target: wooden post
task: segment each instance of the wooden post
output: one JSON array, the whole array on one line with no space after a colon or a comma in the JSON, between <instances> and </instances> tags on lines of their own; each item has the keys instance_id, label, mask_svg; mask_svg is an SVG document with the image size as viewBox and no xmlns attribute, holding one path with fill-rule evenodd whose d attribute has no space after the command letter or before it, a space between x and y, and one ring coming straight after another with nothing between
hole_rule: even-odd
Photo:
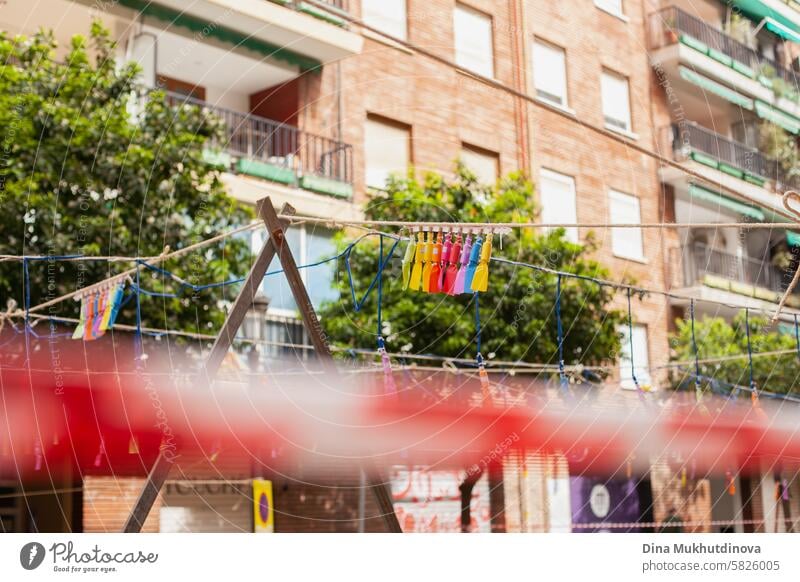
<instances>
[{"instance_id":1,"label":"wooden post","mask_svg":"<svg viewBox=\"0 0 800 582\"><path fill-rule=\"evenodd\" d=\"M284 236L284 228L271 203L263 203L260 209L260 215L264 221L279 258L305 327L321 363L334 372L333 358L325 335L309 297L293 256ZM361 467L365 474L368 488L372 491L388 531L395 533L403 533L396 516L387 483L382 478L379 470L370 463L362 462Z\"/></svg>"},{"instance_id":2,"label":"wooden post","mask_svg":"<svg viewBox=\"0 0 800 582\"><path fill-rule=\"evenodd\" d=\"M214 379L252 303L276 251L271 238L267 238L248 275L217 337L207 358L205 366L206 379L209 383ZM160 452L148 476L144 486L123 528L123 533L139 533L153 505L169 474L174 459ZM295 209L286 203L280 212L285 215L294 215ZM257 208L259 212L266 205L272 206L269 198L258 201ZM280 224L289 225L288 221L284 221Z\"/></svg>"}]
</instances>

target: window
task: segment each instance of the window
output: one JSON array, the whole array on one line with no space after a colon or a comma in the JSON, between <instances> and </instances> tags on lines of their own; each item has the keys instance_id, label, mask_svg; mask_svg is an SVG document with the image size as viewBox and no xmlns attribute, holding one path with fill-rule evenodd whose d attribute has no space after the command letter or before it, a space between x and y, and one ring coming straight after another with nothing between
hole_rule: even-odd
<instances>
[{"instance_id":1,"label":"window","mask_svg":"<svg viewBox=\"0 0 800 582\"><path fill-rule=\"evenodd\" d=\"M620 369L621 386L625 389L636 389L636 385L633 380L631 359L633 360L633 370L641 388L651 387L652 383L649 366L647 327L643 325L632 325L632 343L628 325L620 325L617 330L621 334ZM633 347L633 357L631 358L631 342Z\"/></svg>"},{"instance_id":2,"label":"window","mask_svg":"<svg viewBox=\"0 0 800 582\"><path fill-rule=\"evenodd\" d=\"M543 223L577 223L575 183L572 177L548 170L542 168L540 176L540 191L541 219ZM578 228L566 228L567 239L573 242L578 242Z\"/></svg>"},{"instance_id":3,"label":"window","mask_svg":"<svg viewBox=\"0 0 800 582\"><path fill-rule=\"evenodd\" d=\"M490 16L461 5L456 5L454 16L455 48L456 63L465 69L487 77L494 77L492 20Z\"/></svg>"},{"instance_id":4,"label":"window","mask_svg":"<svg viewBox=\"0 0 800 582\"><path fill-rule=\"evenodd\" d=\"M537 40L533 44L533 61L532 65L535 89L537 97L563 107L567 107L567 84L565 50Z\"/></svg>"},{"instance_id":5,"label":"window","mask_svg":"<svg viewBox=\"0 0 800 582\"><path fill-rule=\"evenodd\" d=\"M179 95L193 98L201 101L205 101L206 95L206 91L204 87L187 82L161 75L157 75L157 83L158 87L172 93Z\"/></svg>"},{"instance_id":6,"label":"window","mask_svg":"<svg viewBox=\"0 0 800 582\"><path fill-rule=\"evenodd\" d=\"M606 71L602 72L601 86L603 110L605 124L609 129L620 130L627 132L631 131L630 102L628 78Z\"/></svg>"},{"instance_id":7,"label":"window","mask_svg":"<svg viewBox=\"0 0 800 582\"><path fill-rule=\"evenodd\" d=\"M309 264L334 256L337 252L332 231L322 228L303 225L286 229L286 239L298 266ZM334 287L335 283L336 261L330 262L300 270L302 279L306 285L313 306L317 310L326 300L335 300L339 294ZM261 289L269 301L268 312L286 315L292 315L298 310L286 278L282 273L265 276ZM255 252L259 252L267 235L258 229L252 235L252 247ZM281 269L280 262L276 256L272 261L268 269L267 273Z\"/></svg>"},{"instance_id":8,"label":"window","mask_svg":"<svg viewBox=\"0 0 800 582\"><path fill-rule=\"evenodd\" d=\"M611 228L612 249L613 254L618 257L641 261L644 261L642 238L642 232L640 228ZM627 224L641 223L640 205L638 197L611 190L609 194L610 208L610 223Z\"/></svg>"},{"instance_id":9,"label":"window","mask_svg":"<svg viewBox=\"0 0 800 582\"><path fill-rule=\"evenodd\" d=\"M400 124L384 120L368 117L365 127L365 147L366 183L368 187L382 189L386 187L387 178L394 173L404 174L410 165L410 129Z\"/></svg>"},{"instance_id":10,"label":"window","mask_svg":"<svg viewBox=\"0 0 800 582\"><path fill-rule=\"evenodd\" d=\"M399 39L406 40L407 36L407 17L406 0L362 0L362 18L365 23L379 30Z\"/></svg>"},{"instance_id":11,"label":"window","mask_svg":"<svg viewBox=\"0 0 800 582\"><path fill-rule=\"evenodd\" d=\"M595 5L599 8L614 15L618 16L622 16L624 15L623 11L622 0L595 0Z\"/></svg>"},{"instance_id":12,"label":"window","mask_svg":"<svg viewBox=\"0 0 800 582\"><path fill-rule=\"evenodd\" d=\"M497 154L480 148L463 144L461 154L461 161L467 168L477 176L479 184L494 185L498 178L499 159Z\"/></svg>"}]
</instances>

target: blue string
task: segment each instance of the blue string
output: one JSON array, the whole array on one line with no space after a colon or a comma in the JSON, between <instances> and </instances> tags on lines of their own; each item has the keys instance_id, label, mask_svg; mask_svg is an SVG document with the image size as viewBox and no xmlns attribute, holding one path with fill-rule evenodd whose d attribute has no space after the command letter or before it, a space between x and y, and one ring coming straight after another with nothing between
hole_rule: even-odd
<instances>
[{"instance_id":1,"label":"blue string","mask_svg":"<svg viewBox=\"0 0 800 582\"><path fill-rule=\"evenodd\" d=\"M798 317L796 313L794 316L796 346L797 350L798 356L800 359L800 330L798 327Z\"/></svg>"},{"instance_id":2,"label":"blue string","mask_svg":"<svg viewBox=\"0 0 800 582\"><path fill-rule=\"evenodd\" d=\"M30 333L31 329L30 322L30 283L28 259L23 259L24 293L24 331L26 355L26 362L28 362L30 357Z\"/></svg>"},{"instance_id":3,"label":"blue string","mask_svg":"<svg viewBox=\"0 0 800 582\"><path fill-rule=\"evenodd\" d=\"M749 309L745 307L745 314L746 332L748 355L750 388L756 393L756 388L754 378L753 362L751 342L750 334L749 317Z\"/></svg>"},{"instance_id":4,"label":"blue string","mask_svg":"<svg viewBox=\"0 0 800 582\"><path fill-rule=\"evenodd\" d=\"M694 355L695 375L695 387L698 394L701 390L700 373L698 355L698 350L695 333L695 306L694 299L690 299L691 330L692 347Z\"/></svg>"},{"instance_id":5,"label":"blue string","mask_svg":"<svg viewBox=\"0 0 800 582\"><path fill-rule=\"evenodd\" d=\"M558 363L561 388L566 388L568 383L564 368L563 344L564 342L561 309L562 278L559 273L557 278L556 295L555 308L557 328L558 356Z\"/></svg>"},{"instance_id":6,"label":"blue string","mask_svg":"<svg viewBox=\"0 0 800 582\"><path fill-rule=\"evenodd\" d=\"M377 275L378 279L377 292L377 340L379 349L385 347L385 345L382 334L382 308L383 286L382 282L383 264L383 238L382 234L379 238L379 267Z\"/></svg>"},{"instance_id":7,"label":"blue string","mask_svg":"<svg viewBox=\"0 0 800 582\"><path fill-rule=\"evenodd\" d=\"M628 286L627 291L627 304L628 308L629 354L631 366L631 377L638 391L641 395L642 391L635 373L633 341L633 326L632 321L631 298L632 289Z\"/></svg>"},{"instance_id":8,"label":"blue string","mask_svg":"<svg viewBox=\"0 0 800 582\"><path fill-rule=\"evenodd\" d=\"M481 364L483 360L481 352L481 332L482 332L480 316L479 297L479 293L475 291L474 295L475 311L476 341L476 349L477 353L476 360L479 365Z\"/></svg>"},{"instance_id":9,"label":"blue string","mask_svg":"<svg viewBox=\"0 0 800 582\"><path fill-rule=\"evenodd\" d=\"M351 253L356 244L351 244L339 255L345 257L345 264L355 313L360 311L369 296L378 283L379 278L392 256L396 248L400 241L399 237L391 247L385 259L379 257L378 267L378 271L371 281L366 291L359 301L356 297L355 286L352 273L350 261ZM379 233L371 233L365 236L375 235L380 237L381 243L384 235Z\"/></svg>"},{"instance_id":10,"label":"blue string","mask_svg":"<svg viewBox=\"0 0 800 582\"><path fill-rule=\"evenodd\" d=\"M143 356L142 334L141 299L140 274L141 269L137 267L135 275L135 285L134 289L136 309L136 326L134 342L137 361L140 361L142 354Z\"/></svg>"}]
</instances>

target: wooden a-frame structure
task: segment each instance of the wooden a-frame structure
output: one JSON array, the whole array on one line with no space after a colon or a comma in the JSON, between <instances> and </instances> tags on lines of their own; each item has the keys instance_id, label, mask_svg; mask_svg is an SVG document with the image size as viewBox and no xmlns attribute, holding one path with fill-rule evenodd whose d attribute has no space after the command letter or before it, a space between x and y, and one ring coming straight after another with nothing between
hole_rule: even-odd
<instances>
[{"instance_id":1,"label":"wooden a-frame structure","mask_svg":"<svg viewBox=\"0 0 800 582\"><path fill-rule=\"evenodd\" d=\"M257 201L257 214L263 220L268 236L247 277L214 343L206 361L205 370L209 382L214 379L232 342L253 302L272 259L277 255L301 315L302 321L319 360L331 373L335 373L335 366L331 352L291 251L285 239L285 229L290 226L289 220L280 218L276 212L269 197ZM143 488L123 528L124 533L136 533L140 531L170 471L173 461L160 453L147 477ZM362 470L366 477L367 486L374 496L387 530L398 533L402 532L394 510L390 493L378 470L362 462ZM296 210L290 205L285 203L281 211L281 216L293 216Z\"/></svg>"}]
</instances>

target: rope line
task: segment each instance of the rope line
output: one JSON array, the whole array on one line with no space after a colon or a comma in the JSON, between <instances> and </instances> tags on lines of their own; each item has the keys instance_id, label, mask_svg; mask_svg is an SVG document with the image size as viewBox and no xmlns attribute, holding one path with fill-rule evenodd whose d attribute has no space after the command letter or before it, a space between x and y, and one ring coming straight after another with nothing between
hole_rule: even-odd
<instances>
[{"instance_id":1,"label":"rope line","mask_svg":"<svg viewBox=\"0 0 800 582\"><path fill-rule=\"evenodd\" d=\"M692 348L694 357L695 376L695 387L698 398L700 397L701 393L700 370L698 356L698 347L696 342L695 327L695 304L693 298L690 303L691 333Z\"/></svg>"},{"instance_id":2,"label":"rope line","mask_svg":"<svg viewBox=\"0 0 800 582\"><path fill-rule=\"evenodd\" d=\"M641 395L643 392L636 375L635 368L634 354L633 333L632 313L631 304L631 289L627 288L627 301L628 317L627 321L628 325L629 355L630 360L631 376L638 393Z\"/></svg>"},{"instance_id":3,"label":"rope line","mask_svg":"<svg viewBox=\"0 0 800 582\"><path fill-rule=\"evenodd\" d=\"M564 345L563 327L561 309L562 277L559 273L557 277L556 294L555 309L557 329L558 359L558 365L560 380L560 384L562 388L566 388L568 383L564 368L563 343Z\"/></svg>"},{"instance_id":4,"label":"rope line","mask_svg":"<svg viewBox=\"0 0 800 582\"><path fill-rule=\"evenodd\" d=\"M756 385L754 379L754 372L752 352L751 337L749 321L749 309L745 307L745 317L746 335L748 356L749 376L749 383L750 387L753 391L753 394L757 396Z\"/></svg>"}]
</instances>

